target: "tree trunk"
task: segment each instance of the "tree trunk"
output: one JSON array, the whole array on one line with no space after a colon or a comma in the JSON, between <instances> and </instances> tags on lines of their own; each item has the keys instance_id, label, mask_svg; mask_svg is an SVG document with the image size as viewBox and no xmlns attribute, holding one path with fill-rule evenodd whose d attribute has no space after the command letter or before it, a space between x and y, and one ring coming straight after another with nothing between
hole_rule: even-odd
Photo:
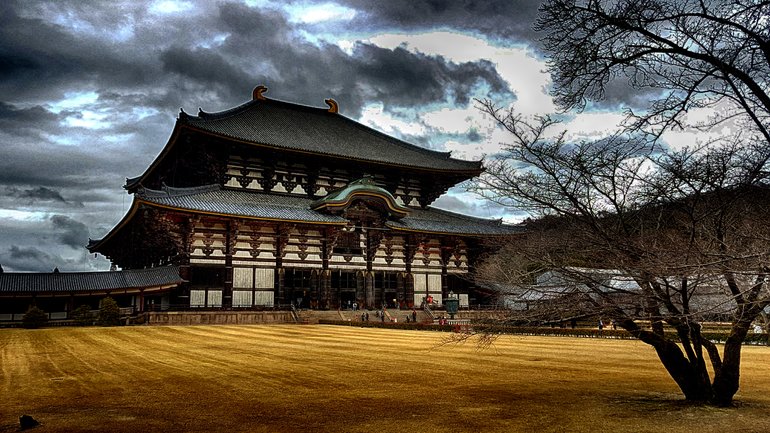
<instances>
[{"instance_id":1,"label":"tree trunk","mask_svg":"<svg viewBox=\"0 0 770 433\"><path fill-rule=\"evenodd\" d=\"M732 404L733 398L739 387L741 354L742 344L746 337L751 322L741 321L734 324L730 335L725 342L722 365L715 373L713 385L714 394L713 399L714 403L720 406L728 406Z\"/></svg>"},{"instance_id":2,"label":"tree trunk","mask_svg":"<svg viewBox=\"0 0 770 433\"><path fill-rule=\"evenodd\" d=\"M682 352L679 346L674 342L666 340L666 341L653 345L657 353L659 358L667 371L677 384L687 400L697 402L706 402L712 400L713 396L712 387L708 380L708 374L701 370L706 365L696 363L694 364L689 362Z\"/></svg>"},{"instance_id":3,"label":"tree trunk","mask_svg":"<svg viewBox=\"0 0 770 433\"><path fill-rule=\"evenodd\" d=\"M627 317L619 320L620 325L641 341L652 346L656 351L660 360L670 375L678 385L687 400L697 402L706 402L712 400L713 393L707 370L704 363L692 363L687 359L682 350L675 342L668 340L662 335L642 329L631 319Z\"/></svg>"}]
</instances>

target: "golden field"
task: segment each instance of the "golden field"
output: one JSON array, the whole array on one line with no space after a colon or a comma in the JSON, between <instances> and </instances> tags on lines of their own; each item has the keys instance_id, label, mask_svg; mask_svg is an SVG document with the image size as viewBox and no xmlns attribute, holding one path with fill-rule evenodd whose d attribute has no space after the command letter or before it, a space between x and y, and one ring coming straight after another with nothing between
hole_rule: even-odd
<instances>
[{"instance_id":1,"label":"golden field","mask_svg":"<svg viewBox=\"0 0 770 433\"><path fill-rule=\"evenodd\" d=\"M14 329L0 330L0 432L17 430L19 416L28 413L43 424L32 431L154 432L159 431L238 432L604 432L770 432L770 347L744 347L743 380L735 408L725 409L685 405L651 348L637 341L539 337L503 336L490 349L478 350L473 344L443 345L444 333L314 325L222 326Z\"/></svg>"}]
</instances>

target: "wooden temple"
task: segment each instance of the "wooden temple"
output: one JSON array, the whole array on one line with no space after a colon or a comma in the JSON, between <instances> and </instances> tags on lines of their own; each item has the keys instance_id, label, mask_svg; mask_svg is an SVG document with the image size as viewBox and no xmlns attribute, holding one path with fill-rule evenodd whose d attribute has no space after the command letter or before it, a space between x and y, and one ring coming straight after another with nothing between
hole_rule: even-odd
<instances>
[{"instance_id":1,"label":"wooden temple","mask_svg":"<svg viewBox=\"0 0 770 433\"><path fill-rule=\"evenodd\" d=\"M217 114L200 111L194 116L181 111L168 143L142 175L127 180L125 187L134 199L125 217L102 239L89 242L89 251L103 255L123 269L138 269L177 265L184 282L165 295L164 305L198 308L248 308L296 305L305 308L331 309L351 307L353 303L365 308L418 306L427 299L440 306L450 291L459 295L462 307L485 302L486 293L467 278L482 253L485 238L512 235L521 229L493 220L475 218L430 207L431 203L449 188L482 173L482 162L454 159L449 153L427 150L369 128L338 113L337 103L329 98L324 109L266 98L266 87L257 86L249 102Z\"/></svg>"}]
</instances>

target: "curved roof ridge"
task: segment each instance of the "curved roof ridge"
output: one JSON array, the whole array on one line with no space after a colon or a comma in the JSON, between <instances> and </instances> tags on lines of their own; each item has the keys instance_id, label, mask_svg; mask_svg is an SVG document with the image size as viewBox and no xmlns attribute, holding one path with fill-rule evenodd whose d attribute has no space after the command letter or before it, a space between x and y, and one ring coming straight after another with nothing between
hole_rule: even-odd
<instances>
[{"instance_id":1,"label":"curved roof ridge","mask_svg":"<svg viewBox=\"0 0 770 433\"><path fill-rule=\"evenodd\" d=\"M164 184L161 190L158 190L142 187L137 190L137 195L144 197L179 197L214 191L221 189L221 186L217 184L211 184L192 187L172 187Z\"/></svg>"},{"instance_id":2,"label":"curved roof ridge","mask_svg":"<svg viewBox=\"0 0 770 433\"><path fill-rule=\"evenodd\" d=\"M362 132L400 147L444 160L456 162L469 165L468 169L480 169L482 160L468 160L452 158L451 151L439 151L423 147L389 135L370 126L364 124L337 112L330 112L329 107L318 107L270 98L251 100L232 108L218 112L207 112L200 110L198 117L187 113L180 114L179 119L185 123L195 127L197 123L207 123L211 121L219 121L234 117L240 114L245 113L254 108L263 105L273 106L289 110L301 111L318 115L326 115L338 119L348 125Z\"/></svg>"},{"instance_id":3,"label":"curved roof ridge","mask_svg":"<svg viewBox=\"0 0 770 433\"><path fill-rule=\"evenodd\" d=\"M192 115L187 112L184 120L218 120L227 118L240 113L256 105L267 103L273 103L278 105L282 105L293 108L299 108L307 111L326 112L328 111L328 107L318 107L271 98L266 98L262 99L256 99L247 101L237 106L217 112L207 112L201 109L199 109L198 115Z\"/></svg>"},{"instance_id":4,"label":"curved roof ridge","mask_svg":"<svg viewBox=\"0 0 770 433\"><path fill-rule=\"evenodd\" d=\"M483 222L492 223L496 225L503 225L503 221L502 218L485 218L481 217L473 216L435 207L433 206L427 206L426 208L434 212L441 213L446 215L463 219L473 220Z\"/></svg>"}]
</instances>

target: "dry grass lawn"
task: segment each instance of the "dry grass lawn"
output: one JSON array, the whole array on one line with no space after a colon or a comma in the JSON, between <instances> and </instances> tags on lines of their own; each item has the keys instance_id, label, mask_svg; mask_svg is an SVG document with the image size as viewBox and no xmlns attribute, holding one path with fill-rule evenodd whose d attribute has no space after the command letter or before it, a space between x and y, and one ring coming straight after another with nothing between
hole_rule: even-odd
<instances>
[{"instance_id":1,"label":"dry grass lawn","mask_svg":"<svg viewBox=\"0 0 770 433\"><path fill-rule=\"evenodd\" d=\"M745 347L743 378L736 408L722 409L686 405L658 362L652 349L637 341L505 336L490 349L479 351L471 344L456 346L440 345L443 333L341 327L280 325L276 326L224 326L76 328L32 330L0 329L0 432L17 430L19 415L30 414L44 424L33 431L155 432L160 431L237 432L536 432L770 432L770 347Z\"/></svg>"}]
</instances>

